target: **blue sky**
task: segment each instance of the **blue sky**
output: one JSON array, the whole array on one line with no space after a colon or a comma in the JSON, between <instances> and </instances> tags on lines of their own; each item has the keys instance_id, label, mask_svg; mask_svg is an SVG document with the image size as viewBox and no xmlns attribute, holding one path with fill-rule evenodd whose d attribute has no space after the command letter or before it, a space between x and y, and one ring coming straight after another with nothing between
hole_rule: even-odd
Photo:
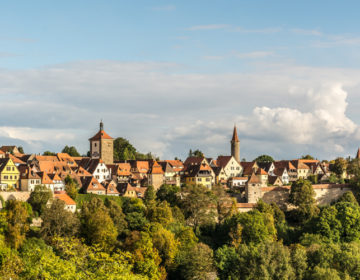
<instances>
[{"instance_id":1,"label":"blue sky","mask_svg":"<svg viewBox=\"0 0 360 280\"><path fill-rule=\"evenodd\" d=\"M242 155L249 160L261 153L270 153L276 158L293 158L309 152L320 158L352 155L360 142L358 106L360 102L359 87L360 38L358 13L359 1L82 1L0 1L0 92L2 117L0 121L0 139L3 144L20 143L30 152L41 152L47 149L60 150L65 144L76 145L84 154L88 148L87 138L96 131L99 119L103 118L110 134L127 138L143 152L151 151L163 157L185 156L189 148L201 148L209 157L229 153L228 142L233 124L237 123L242 144Z\"/></svg>"}]
</instances>

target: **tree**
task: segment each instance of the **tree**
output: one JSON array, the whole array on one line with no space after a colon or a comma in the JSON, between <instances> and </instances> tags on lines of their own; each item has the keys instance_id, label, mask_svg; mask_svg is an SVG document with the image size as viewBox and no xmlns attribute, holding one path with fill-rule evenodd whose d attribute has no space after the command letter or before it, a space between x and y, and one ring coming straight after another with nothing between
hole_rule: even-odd
<instances>
[{"instance_id":1,"label":"tree","mask_svg":"<svg viewBox=\"0 0 360 280\"><path fill-rule=\"evenodd\" d=\"M197 149L194 151L193 152L190 148L188 156L190 157L194 156L192 157L198 157L202 158L204 157L204 153L198 149Z\"/></svg>"},{"instance_id":2,"label":"tree","mask_svg":"<svg viewBox=\"0 0 360 280\"><path fill-rule=\"evenodd\" d=\"M114 159L115 161L124 160L129 160L136 159L136 155L137 151L136 151L135 147L133 147L127 139L119 137L114 140Z\"/></svg>"},{"instance_id":3,"label":"tree","mask_svg":"<svg viewBox=\"0 0 360 280\"><path fill-rule=\"evenodd\" d=\"M41 229L41 234L44 239L48 240L56 236L66 236L70 237L75 235L78 233L80 224L77 216L69 211L65 210L65 204L62 200L56 199L52 202L50 207L45 209L41 216L43 221Z\"/></svg>"},{"instance_id":4,"label":"tree","mask_svg":"<svg viewBox=\"0 0 360 280\"><path fill-rule=\"evenodd\" d=\"M308 154L306 155L304 155L300 158L303 159L310 160L314 160L314 157Z\"/></svg>"},{"instance_id":5,"label":"tree","mask_svg":"<svg viewBox=\"0 0 360 280\"><path fill-rule=\"evenodd\" d=\"M66 153L73 157L80 157L80 155L77 150L74 146L70 146L70 147L66 145L66 146L63 148L62 153Z\"/></svg>"},{"instance_id":6,"label":"tree","mask_svg":"<svg viewBox=\"0 0 360 280\"><path fill-rule=\"evenodd\" d=\"M145 192L144 197L144 204L148 207L153 206L151 205L155 204L156 194L153 186L151 185L149 186L148 186Z\"/></svg>"},{"instance_id":7,"label":"tree","mask_svg":"<svg viewBox=\"0 0 360 280\"><path fill-rule=\"evenodd\" d=\"M24 154L24 151L22 146L20 146L19 145L18 150L21 154Z\"/></svg>"},{"instance_id":8,"label":"tree","mask_svg":"<svg viewBox=\"0 0 360 280\"><path fill-rule=\"evenodd\" d=\"M271 156L267 155L260 155L262 156L258 156L254 161L260 163L274 162L274 160Z\"/></svg>"},{"instance_id":9,"label":"tree","mask_svg":"<svg viewBox=\"0 0 360 280\"><path fill-rule=\"evenodd\" d=\"M219 223L221 223L228 217L229 217L236 212L236 202L227 194L222 186L215 186L211 189L214 195L216 205L217 215L217 219Z\"/></svg>"},{"instance_id":10,"label":"tree","mask_svg":"<svg viewBox=\"0 0 360 280\"><path fill-rule=\"evenodd\" d=\"M26 208L25 203L19 201L13 200L9 200L6 205L6 215L7 225L6 236L6 240L13 248L17 249L21 246L25 239L26 234L29 229L29 213Z\"/></svg>"},{"instance_id":11,"label":"tree","mask_svg":"<svg viewBox=\"0 0 360 280\"><path fill-rule=\"evenodd\" d=\"M86 239L89 244L98 244L102 248L106 250L111 249L115 245L118 233L113 221L110 216L107 209L104 205L102 200L97 198L93 198L90 202L86 202L82 205L81 212L81 230L82 234Z\"/></svg>"},{"instance_id":12,"label":"tree","mask_svg":"<svg viewBox=\"0 0 360 280\"><path fill-rule=\"evenodd\" d=\"M252 243L256 244L262 242L266 240L276 240L276 231L274 223L274 219L272 215L268 213L261 213L257 210L253 210L245 213L238 213L234 215L230 218L225 221L225 225L231 233L238 233L239 229L238 225L242 226L240 231L241 237L236 235L236 239L241 238L242 242L247 243ZM232 240L237 244L236 240Z\"/></svg>"},{"instance_id":13,"label":"tree","mask_svg":"<svg viewBox=\"0 0 360 280\"><path fill-rule=\"evenodd\" d=\"M225 246L220 248L216 251L215 258L221 280L234 279L232 280L249 279L302 279L300 278L296 278L292 264L289 249L281 244L280 242L272 242L268 241L262 243L247 245L242 243L240 247L236 248Z\"/></svg>"},{"instance_id":14,"label":"tree","mask_svg":"<svg viewBox=\"0 0 360 280\"><path fill-rule=\"evenodd\" d=\"M68 195L74 200L76 200L77 194L78 196L78 192L79 186L78 188L78 183L68 175L67 175L65 179L65 190Z\"/></svg>"},{"instance_id":15,"label":"tree","mask_svg":"<svg viewBox=\"0 0 360 280\"><path fill-rule=\"evenodd\" d=\"M191 185L185 187L183 191L183 199L181 202L181 208L184 212L185 217L188 225L192 226L197 230L199 226L207 224L211 224L215 222L215 217L216 215L214 205L215 207L215 201L213 196L210 190L205 187L201 185Z\"/></svg>"},{"instance_id":16,"label":"tree","mask_svg":"<svg viewBox=\"0 0 360 280\"><path fill-rule=\"evenodd\" d=\"M344 158L338 157L340 158L335 159L334 163L330 165L330 170L335 173L338 177L341 177L346 170L347 168L348 163L347 162Z\"/></svg>"},{"instance_id":17,"label":"tree","mask_svg":"<svg viewBox=\"0 0 360 280\"><path fill-rule=\"evenodd\" d=\"M175 205L179 205L179 199L180 187L179 187L175 185L167 185L163 184L158 190L156 194L157 199L161 201L166 201L171 205L169 206L174 207Z\"/></svg>"},{"instance_id":18,"label":"tree","mask_svg":"<svg viewBox=\"0 0 360 280\"><path fill-rule=\"evenodd\" d=\"M172 210L168 203L165 201L158 203L157 205L153 205L147 212L147 217L151 223L158 223L164 226L165 227L172 223L174 220L172 214Z\"/></svg>"},{"instance_id":19,"label":"tree","mask_svg":"<svg viewBox=\"0 0 360 280\"><path fill-rule=\"evenodd\" d=\"M44 185L36 185L34 190L30 195L29 202L33 209L35 211L41 215L45 209L47 203L52 197L52 192L49 188Z\"/></svg>"},{"instance_id":20,"label":"tree","mask_svg":"<svg viewBox=\"0 0 360 280\"><path fill-rule=\"evenodd\" d=\"M128 224L125 218L125 216L123 212L121 207L114 201L109 199L106 199L104 204L108 209L109 214L116 228L119 235L125 234L127 232Z\"/></svg>"},{"instance_id":21,"label":"tree","mask_svg":"<svg viewBox=\"0 0 360 280\"><path fill-rule=\"evenodd\" d=\"M53 152L47 150L47 152L46 150L43 154L43 156L54 156L57 154Z\"/></svg>"},{"instance_id":22,"label":"tree","mask_svg":"<svg viewBox=\"0 0 360 280\"><path fill-rule=\"evenodd\" d=\"M317 225L318 229L317 228L318 233L327 238L333 242L339 242L341 235L341 226L342 228L341 222L337 219L338 211L335 206L328 206L321 211Z\"/></svg>"},{"instance_id":23,"label":"tree","mask_svg":"<svg viewBox=\"0 0 360 280\"><path fill-rule=\"evenodd\" d=\"M216 275L216 271L214 265L213 255L213 251L206 244L202 243L198 243L188 251L187 257L181 265L181 273L184 279L188 280L192 279L205 280L216 277L211 277L210 275Z\"/></svg>"},{"instance_id":24,"label":"tree","mask_svg":"<svg viewBox=\"0 0 360 280\"><path fill-rule=\"evenodd\" d=\"M289 202L296 206L297 206L296 212L298 220L301 222L307 221L318 214L319 210L317 206L316 207L315 193L311 184L311 182L303 179L300 179L294 182L293 182L291 186L289 198Z\"/></svg>"},{"instance_id":25,"label":"tree","mask_svg":"<svg viewBox=\"0 0 360 280\"><path fill-rule=\"evenodd\" d=\"M352 203L356 205L359 205L352 191L348 191L346 192L339 198L337 202L348 202Z\"/></svg>"}]
</instances>

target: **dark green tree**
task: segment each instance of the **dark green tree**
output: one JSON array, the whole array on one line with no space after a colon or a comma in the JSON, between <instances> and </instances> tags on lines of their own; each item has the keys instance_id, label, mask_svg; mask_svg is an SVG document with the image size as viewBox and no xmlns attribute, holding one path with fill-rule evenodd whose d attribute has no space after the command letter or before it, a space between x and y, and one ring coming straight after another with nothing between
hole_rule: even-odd
<instances>
[{"instance_id":1,"label":"dark green tree","mask_svg":"<svg viewBox=\"0 0 360 280\"><path fill-rule=\"evenodd\" d=\"M303 155L301 158L301 159L314 160L314 157L308 154L307 155Z\"/></svg>"},{"instance_id":2,"label":"dark green tree","mask_svg":"<svg viewBox=\"0 0 360 280\"><path fill-rule=\"evenodd\" d=\"M53 197L52 192L49 188L44 185L36 185L34 190L30 195L30 197L28 201L32 207L34 211L41 215L45 209L47 202Z\"/></svg>"},{"instance_id":3,"label":"dark green tree","mask_svg":"<svg viewBox=\"0 0 360 280\"><path fill-rule=\"evenodd\" d=\"M303 179L300 179L292 183L289 198L289 202L296 206L297 206L296 213L296 218L301 222L305 222L318 214L319 210L316 204L315 195L311 182Z\"/></svg>"},{"instance_id":4,"label":"dark green tree","mask_svg":"<svg viewBox=\"0 0 360 280\"><path fill-rule=\"evenodd\" d=\"M80 157L80 155L77 150L74 146L67 146L67 145L63 148L62 153L66 153L73 157Z\"/></svg>"},{"instance_id":5,"label":"dark green tree","mask_svg":"<svg viewBox=\"0 0 360 280\"><path fill-rule=\"evenodd\" d=\"M254 161L260 163L274 162L274 160L271 156L267 155L260 155L262 156L258 156Z\"/></svg>"},{"instance_id":6,"label":"dark green tree","mask_svg":"<svg viewBox=\"0 0 360 280\"><path fill-rule=\"evenodd\" d=\"M24 154L24 151L22 146L20 146L19 145L18 150L21 154Z\"/></svg>"}]
</instances>

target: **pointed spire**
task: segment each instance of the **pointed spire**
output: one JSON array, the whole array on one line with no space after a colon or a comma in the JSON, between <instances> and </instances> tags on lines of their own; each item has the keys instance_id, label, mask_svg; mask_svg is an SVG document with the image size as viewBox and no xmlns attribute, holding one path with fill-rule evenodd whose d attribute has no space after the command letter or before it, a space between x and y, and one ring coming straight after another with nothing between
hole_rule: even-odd
<instances>
[{"instance_id":1,"label":"pointed spire","mask_svg":"<svg viewBox=\"0 0 360 280\"><path fill-rule=\"evenodd\" d=\"M236 125L234 125L234 127L232 141L237 142L239 142L239 139L238 138Z\"/></svg>"},{"instance_id":2,"label":"pointed spire","mask_svg":"<svg viewBox=\"0 0 360 280\"><path fill-rule=\"evenodd\" d=\"M104 130L104 126L101 118L100 126L100 130Z\"/></svg>"},{"instance_id":3,"label":"pointed spire","mask_svg":"<svg viewBox=\"0 0 360 280\"><path fill-rule=\"evenodd\" d=\"M359 159L360 159L360 147L357 152L356 158Z\"/></svg>"}]
</instances>

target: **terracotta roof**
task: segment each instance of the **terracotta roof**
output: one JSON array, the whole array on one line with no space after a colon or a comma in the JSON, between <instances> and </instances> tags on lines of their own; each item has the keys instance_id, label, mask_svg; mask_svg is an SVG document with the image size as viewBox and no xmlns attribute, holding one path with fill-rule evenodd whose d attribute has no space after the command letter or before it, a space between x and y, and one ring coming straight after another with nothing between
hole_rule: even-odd
<instances>
[{"instance_id":1,"label":"terracotta roof","mask_svg":"<svg viewBox=\"0 0 360 280\"><path fill-rule=\"evenodd\" d=\"M284 173L286 169L286 167L278 167L280 168L275 168L274 170L274 174L278 176L282 176Z\"/></svg>"},{"instance_id":2,"label":"terracotta roof","mask_svg":"<svg viewBox=\"0 0 360 280\"><path fill-rule=\"evenodd\" d=\"M35 158L37 161L59 161L57 157L58 156L46 156L36 155Z\"/></svg>"},{"instance_id":3,"label":"terracotta roof","mask_svg":"<svg viewBox=\"0 0 360 280\"><path fill-rule=\"evenodd\" d=\"M310 169L310 167L300 160L294 160L290 162L297 168L295 169Z\"/></svg>"},{"instance_id":4,"label":"terracotta roof","mask_svg":"<svg viewBox=\"0 0 360 280\"><path fill-rule=\"evenodd\" d=\"M256 175L268 175L268 174L264 169L260 168L259 168L256 173Z\"/></svg>"},{"instance_id":5,"label":"terracotta roof","mask_svg":"<svg viewBox=\"0 0 360 280\"><path fill-rule=\"evenodd\" d=\"M109 194L119 194L119 191L117 189L117 184L112 180L108 181L105 182L106 193Z\"/></svg>"},{"instance_id":6,"label":"terracotta roof","mask_svg":"<svg viewBox=\"0 0 360 280\"><path fill-rule=\"evenodd\" d=\"M54 198L64 201L66 205L76 205L76 203L70 196L65 193L54 193Z\"/></svg>"},{"instance_id":7,"label":"terracotta roof","mask_svg":"<svg viewBox=\"0 0 360 280\"><path fill-rule=\"evenodd\" d=\"M174 173L175 171L173 167L171 166L169 162L165 161L159 161L160 166L161 164L162 170L166 173Z\"/></svg>"},{"instance_id":8,"label":"terracotta roof","mask_svg":"<svg viewBox=\"0 0 360 280\"><path fill-rule=\"evenodd\" d=\"M183 162L179 160L164 160L167 162L171 165L175 172L179 172L183 170L184 166Z\"/></svg>"},{"instance_id":9,"label":"terracotta roof","mask_svg":"<svg viewBox=\"0 0 360 280\"><path fill-rule=\"evenodd\" d=\"M236 207L239 208L254 208L256 204L254 203L236 203Z\"/></svg>"},{"instance_id":10,"label":"terracotta roof","mask_svg":"<svg viewBox=\"0 0 360 280\"><path fill-rule=\"evenodd\" d=\"M49 177L54 181L61 181L61 179L57 173L53 173L55 174L48 174Z\"/></svg>"},{"instance_id":11,"label":"terracotta roof","mask_svg":"<svg viewBox=\"0 0 360 280\"><path fill-rule=\"evenodd\" d=\"M197 165L201 164L205 159L206 163L208 161L203 157L198 157L192 156L190 157L189 157L185 160L184 165L184 166L188 167L186 166L193 165Z\"/></svg>"},{"instance_id":12,"label":"terracotta roof","mask_svg":"<svg viewBox=\"0 0 360 280\"><path fill-rule=\"evenodd\" d=\"M262 192L276 191L288 191L290 190L290 186L274 186L270 187L263 187L261 188Z\"/></svg>"},{"instance_id":13,"label":"terracotta roof","mask_svg":"<svg viewBox=\"0 0 360 280\"><path fill-rule=\"evenodd\" d=\"M108 135L104 130L101 130L91 138L88 140L93 140L108 139L114 139Z\"/></svg>"},{"instance_id":14,"label":"terracotta roof","mask_svg":"<svg viewBox=\"0 0 360 280\"><path fill-rule=\"evenodd\" d=\"M218 156L217 160L216 161L216 165L219 166L224 167L224 169L230 160L231 160L232 156Z\"/></svg>"},{"instance_id":15,"label":"terracotta roof","mask_svg":"<svg viewBox=\"0 0 360 280\"><path fill-rule=\"evenodd\" d=\"M1 145L0 150L6 153L11 153L9 152L13 151L14 148L18 148L14 145L10 146L2 146Z\"/></svg>"},{"instance_id":16,"label":"terracotta roof","mask_svg":"<svg viewBox=\"0 0 360 280\"><path fill-rule=\"evenodd\" d=\"M234 177L231 179L236 180L248 180L248 177Z\"/></svg>"},{"instance_id":17,"label":"terracotta roof","mask_svg":"<svg viewBox=\"0 0 360 280\"><path fill-rule=\"evenodd\" d=\"M46 172L38 172L37 174L40 176L41 180L41 184L53 184L53 182L51 178L50 178Z\"/></svg>"},{"instance_id":18,"label":"terracotta roof","mask_svg":"<svg viewBox=\"0 0 360 280\"><path fill-rule=\"evenodd\" d=\"M20 178L23 179L40 179L40 176L29 167L30 166L24 165L17 166L19 167L18 168L20 173Z\"/></svg>"},{"instance_id":19,"label":"terracotta roof","mask_svg":"<svg viewBox=\"0 0 360 280\"><path fill-rule=\"evenodd\" d=\"M86 170L92 174L94 173L97 167L100 163L105 163L100 159L94 159L88 158L84 158L77 164L82 167Z\"/></svg>"},{"instance_id":20,"label":"terracotta roof","mask_svg":"<svg viewBox=\"0 0 360 280\"><path fill-rule=\"evenodd\" d=\"M279 181L279 179L281 184L282 182L282 181L280 177L278 176L269 176L268 179L269 184L273 185L277 182L275 181Z\"/></svg>"},{"instance_id":21,"label":"terracotta roof","mask_svg":"<svg viewBox=\"0 0 360 280\"><path fill-rule=\"evenodd\" d=\"M275 168L286 168L288 172L291 169L296 169L296 167L290 162L292 161L284 160L282 161L276 161L274 162Z\"/></svg>"},{"instance_id":22,"label":"terracotta roof","mask_svg":"<svg viewBox=\"0 0 360 280\"><path fill-rule=\"evenodd\" d=\"M6 156L10 158L11 158L15 165L16 164L25 164L25 162L24 162L18 158L11 154L7 154Z\"/></svg>"},{"instance_id":23,"label":"terracotta roof","mask_svg":"<svg viewBox=\"0 0 360 280\"><path fill-rule=\"evenodd\" d=\"M237 133L237 129L235 125L234 127L232 139L232 141L236 142L240 142L239 141Z\"/></svg>"},{"instance_id":24,"label":"terracotta roof","mask_svg":"<svg viewBox=\"0 0 360 280\"><path fill-rule=\"evenodd\" d=\"M83 190L88 191L106 191L102 184L100 184L96 178L92 177L83 177L82 180L82 186Z\"/></svg>"},{"instance_id":25,"label":"terracotta roof","mask_svg":"<svg viewBox=\"0 0 360 280\"><path fill-rule=\"evenodd\" d=\"M313 184L313 189L326 189L343 188L350 188L352 187L348 184Z\"/></svg>"},{"instance_id":26,"label":"terracotta roof","mask_svg":"<svg viewBox=\"0 0 360 280\"><path fill-rule=\"evenodd\" d=\"M257 178L259 177L254 174L256 173L252 173L252 174L248 182L246 183L251 184L261 184L261 182L259 178Z\"/></svg>"},{"instance_id":27,"label":"terracotta roof","mask_svg":"<svg viewBox=\"0 0 360 280\"><path fill-rule=\"evenodd\" d=\"M164 171L163 171L161 166L156 162L158 161L154 161L153 165L152 166L150 171L148 172L151 174L164 174Z\"/></svg>"},{"instance_id":28,"label":"terracotta roof","mask_svg":"<svg viewBox=\"0 0 360 280\"><path fill-rule=\"evenodd\" d=\"M93 175L91 174L86 170L83 167L79 166L76 171L76 175L80 177L90 177Z\"/></svg>"}]
</instances>

